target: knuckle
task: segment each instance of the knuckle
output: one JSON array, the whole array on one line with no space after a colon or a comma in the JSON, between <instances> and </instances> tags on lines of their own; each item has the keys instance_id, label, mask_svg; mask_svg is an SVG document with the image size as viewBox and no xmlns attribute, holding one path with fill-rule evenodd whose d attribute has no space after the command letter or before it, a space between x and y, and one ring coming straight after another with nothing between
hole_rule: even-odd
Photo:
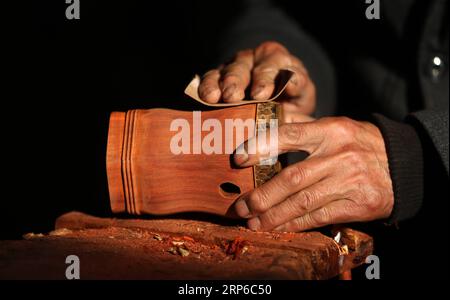
<instances>
[{"instance_id":1,"label":"knuckle","mask_svg":"<svg viewBox=\"0 0 450 300\"><path fill-rule=\"evenodd\" d=\"M367 210L371 212L376 212L380 207L380 198L377 194L372 192L368 192L368 196L367 194L365 198L364 204Z\"/></svg>"},{"instance_id":2,"label":"knuckle","mask_svg":"<svg viewBox=\"0 0 450 300\"><path fill-rule=\"evenodd\" d=\"M252 213L260 213L264 212L269 208L268 201L267 193L261 190L259 190L249 195L249 202L248 204L250 209Z\"/></svg>"},{"instance_id":3,"label":"knuckle","mask_svg":"<svg viewBox=\"0 0 450 300\"><path fill-rule=\"evenodd\" d=\"M291 56L289 55L286 54L288 53L277 52L274 56L277 60L277 64L280 68L284 68L291 67L292 63Z\"/></svg>"},{"instance_id":4,"label":"knuckle","mask_svg":"<svg viewBox=\"0 0 450 300\"><path fill-rule=\"evenodd\" d=\"M321 227L326 225L330 224L331 220L331 212L329 208L325 207L323 207L315 212L315 213L310 214L311 221L313 226Z\"/></svg>"},{"instance_id":5,"label":"knuckle","mask_svg":"<svg viewBox=\"0 0 450 300\"><path fill-rule=\"evenodd\" d=\"M315 192L311 191L302 191L297 199L296 204L296 208L298 212L307 212L312 210L317 199L317 195Z\"/></svg>"},{"instance_id":6,"label":"knuckle","mask_svg":"<svg viewBox=\"0 0 450 300\"><path fill-rule=\"evenodd\" d=\"M306 169L297 165L293 165L293 166L286 168L284 172L285 182L288 182L290 186L297 186L301 184L305 179L307 177L307 173Z\"/></svg>"},{"instance_id":7,"label":"knuckle","mask_svg":"<svg viewBox=\"0 0 450 300\"><path fill-rule=\"evenodd\" d=\"M303 139L305 135L304 128L301 126L297 124L284 124L286 125L282 125L279 129L279 137L282 138L291 144L299 144L302 139Z\"/></svg>"},{"instance_id":8,"label":"knuckle","mask_svg":"<svg viewBox=\"0 0 450 300\"><path fill-rule=\"evenodd\" d=\"M340 139L353 138L356 128L354 121L349 118L345 117L336 117L332 118L328 118L332 123L332 127L336 135L337 134L338 135Z\"/></svg>"},{"instance_id":9,"label":"knuckle","mask_svg":"<svg viewBox=\"0 0 450 300\"><path fill-rule=\"evenodd\" d=\"M261 53L262 54L267 54L278 51L288 53L287 49L279 43L275 41L266 41L262 43L256 48L256 51Z\"/></svg>"},{"instance_id":10,"label":"knuckle","mask_svg":"<svg viewBox=\"0 0 450 300\"><path fill-rule=\"evenodd\" d=\"M259 217L261 218L260 219L262 227L266 229L271 229L276 226L278 225L280 216L272 212L272 210L269 210Z\"/></svg>"}]
</instances>

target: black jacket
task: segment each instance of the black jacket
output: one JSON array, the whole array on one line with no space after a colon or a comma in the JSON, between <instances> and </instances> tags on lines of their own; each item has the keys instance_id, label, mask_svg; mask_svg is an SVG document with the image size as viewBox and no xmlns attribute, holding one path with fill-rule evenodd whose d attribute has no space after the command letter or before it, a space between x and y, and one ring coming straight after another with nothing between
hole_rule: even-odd
<instances>
[{"instance_id":1,"label":"black jacket","mask_svg":"<svg viewBox=\"0 0 450 300\"><path fill-rule=\"evenodd\" d=\"M369 20L365 18L366 1L335 1L323 2L305 7L295 1L278 2L259 1L246 1L229 28L221 38L221 60L228 58L237 50L254 47L265 40L275 40L282 43L305 63L317 88L318 115L343 114L370 120L380 128L386 143L395 199L395 205L390 222L405 220L418 214L427 193L426 189L436 190L436 185L427 183L445 182L438 187L448 192L449 159L448 154L448 109L449 105L448 48L448 1L443 0L427 1L400 0L394 1L380 1L381 15L380 20ZM436 201L439 199L426 199L426 201Z\"/></svg>"}]
</instances>

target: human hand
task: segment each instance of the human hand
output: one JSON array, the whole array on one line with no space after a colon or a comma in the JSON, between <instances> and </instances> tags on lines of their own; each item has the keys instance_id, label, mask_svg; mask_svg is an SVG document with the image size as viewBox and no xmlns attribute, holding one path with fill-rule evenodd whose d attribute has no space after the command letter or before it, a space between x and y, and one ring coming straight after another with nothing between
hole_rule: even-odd
<instances>
[{"instance_id":1,"label":"human hand","mask_svg":"<svg viewBox=\"0 0 450 300\"><path fill-rule=\"evenodd\" d=\"M270 98L274 92L275 88L275 81L278 74L281 69L288 69L294 72L294 74L287 85L285 90L279 99L283 104L284 111L293 111L305 114L312 114L315 108L316 96L315 86L311 80L306 69L301 61L290 53L285 47L276 42L265 42L256 48L238 52L231 63L223 65L216 69L211 70L204 74L198 89L199 95L201 99L209 103L225 102L230 103L243 100L247 89L252 99L261 100L265 100Z\"/></svg>"},{"instance_id":2,"label":"human hand","mask_svg":"<svg viewBox=\"0 0 450 300\"><path fill-rule=\"evenodd\" d=\"M237 200L234 207L238 215L248 219L248 228L255 230L302 231L331 224L373 220L387 218L391 213L394 202L393 192L384 140L378 128L371 123L355 121L344 117L333 117L302 123L283 124L278 130L278 145L271 145L265 149L261 148L254 154L246 152L234 155L234 161L238 166L247 167L256 164L268 153L275 153L270 147L277 147L278 153L293 151L305 151L310 154L308 158L284 169L270 180ZM248 149L248 141L242 145L240 149Z\"/></svg>"}]
</instances>

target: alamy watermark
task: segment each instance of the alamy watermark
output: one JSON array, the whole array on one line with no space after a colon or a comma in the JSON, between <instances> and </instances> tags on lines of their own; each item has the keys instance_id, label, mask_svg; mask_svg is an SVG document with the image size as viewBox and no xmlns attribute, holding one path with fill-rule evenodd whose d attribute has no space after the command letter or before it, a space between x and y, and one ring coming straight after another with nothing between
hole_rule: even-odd
<instances>
[{"instance_id":1,"label":"alamy watermark","mask_svg":"<svg viewBox=\"0 0 450 300\"><path fill-rule=\"evenodd\" d=\"M260 164L265 165L271 165L275 163L278 155L278 119L263 120L245 119L226 119L222 121L218 119L210 118L203 121L202 120L200 111L193 111L191 123L188 119L179 118L171 121L170 128L170 132L176 132L170 141L170 150L174 155L189 154L204 154L208 155L215 154L235 154L246 155L259 154ZM246 136L251 137L257 135L249 140L245 147L243 145Z\"/></svg>"},{"instance_id":2,"label":"alamy watermark","mask_svg":"<svg viewBox=\"0 0 450 300\"><path fill-rule=\"evenodd\" d=\"M68 265L65 272L66 279L71 280L76 279L80 279L80 260L78 256L76 255L68 255L65 260L65 263L68 264Z\"/></svg>"},{"instance_id":3,"label":"alamy watermark","mask_svg":"<svg viewBox=\"0 0 450 300\"><path fill-rule=\"evenodd\" d=\"M80 0L65 0L65 3L68 4L68 5L65 12L66 17L68 20L79 19L80 19Z\"/></svg>"},{"instance_id":4,"label":"alamy watermark","mask_svg":"<svg viewBox=\"0 0 450 300\"><path fill-rule=\"evenodd\" d=\"M380 18L380 0L365 0L365 4L369 4L365 12L366 17L368 20L372 20L374 19L379 20Z\"/></svg>"},{"instance_id":5,"label":"alamy watermark","mask_svg":"<svg viewBox=\"0 0 450 300\"><path fill-rule=\"evenodd\" d=\"M379 20L380 18L380 0L365 0L365 3L368 4L367 9L366 7L365 15L368 20ZM65 12L66 18L69 20L80 19L80 0L65 0L65 3L68 4L68 5Z\"/></svg>"},{"instance_id":6,"label":"alamy watermark","mask_svg":"<svg viewBox=\"0 0 450 300\"><path fill-rule=\"evenodd\" d=\"M378 256L376 255L370 255L366 257L365 262L366 264L370 264L366 269L365 275L367 279L371 280L374 279L380 279L380 261Z\"/></svg>"}]
</instances>

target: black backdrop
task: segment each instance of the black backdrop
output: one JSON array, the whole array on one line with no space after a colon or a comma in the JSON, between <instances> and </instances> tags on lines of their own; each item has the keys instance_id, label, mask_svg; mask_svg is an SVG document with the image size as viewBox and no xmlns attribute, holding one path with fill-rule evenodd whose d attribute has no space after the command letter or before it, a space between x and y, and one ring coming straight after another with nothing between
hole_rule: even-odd
<instances>
[{"instance_id":1,"label":"black backdrop","mask_svg":"<svg viewBox=\"0 0 450 300\"><path fill-rule=\"evenodd\" d=\"M14 155L20 154L11 166L14 176L9 177L7 187L15 196L7 201L3 232L4 237L15 238L28 231L45 231L52 228L55 217L65 211L76 209L101 215L109 213L108 197L105 183L105 149L109 113L116 110L123 111L134 108L172 107L189 109L191 105L183 95L184 87L195 73L204 69L213 55L212 47L214 36L210 34L199 36L199 31L211 29L202 25L201 10L207 8L194 1L175 1L164 3L152 1L81 1L81 20L67 20L65 16L66 3L62 1L41 1L23 9L30 9L31 23L26 20L19 30L13 33L13 45L9 63L17 77L13 91L15 98L10 111L14 111L15 123L21 122L20 129L11 134Z\"/></svg>"},{"instance_id":2,"label":"black backdrop","mask_svg":"<svg viewBox=\"0 0 450 300\"><path fill-rule=\"evenodd\" d=\"M12 51L5 59L11 70L14 101L6 99L8 115L17 117L14 127L21 123L19 131L9 131L12 144L7 148L20 158L14 160L7 186L23 195L8 200L6 207L11 213L5 213L6 237L16 237L26 231L45 230L52 226L54 218L63 211L74 209L88 210L100 214L108 212L107 197L104 182L104 158L108 116L111 111L135 108L170 107L180 109L194 109L193 104L182 95L184 87L195 73L200 73L218 64L216 44L221 32L236 18L243 9L241 1L204 1L200 0L180 1L103 1L97 0L81 1L81 20L67 20L65 16L66 3L62 0L49 0L24 4L19 18L9 29L13 40L6 46ZM325 4L312 1L285 1L290 11L300 12L309 30L320 36L325 47L348 35L336 36L328 32L336 23L357 33L359 28L352 25L355 21L363 21L366 4L362 1L354 1L355 5L342 7L328 0ZM339 57L343 54L334 49L330 56Z\"/></svg>"},{"instance_id":3,"label":"black backdrop","mask_svg":"<svg viewBox=\"0 0 450 300\"><path fill-rule=\"evenodd\" d=\"M217 64L216 40L241 9L239 1L101 1L97 0L81 1L81 20L69 20L65 18L65 0L36 1L23 9L24 15L7 29L12 39L3 45L8 51L4 57L7 73L6 89L12 89L11 93L3 93L3 129L4 167L1 238L19 238L25 232L43 232L51 230L56 217L66 211L79 210L98 215L110 215L105 178L105 148L108 116L111 111L135 108L169 107L180 109L192 109L196 108L183 94L184 87L195 73L200 73ZM334 1L287 1L291 9L302 13L307 29L314 33L335 61L341 82L338 98L344 111L348 104L349 86L355 89L356 85L344 67L339 68L339 58L346 54L328 46L339 42L344 43L347 36L329 32L339 24L340 30L349 30L361 37L371 36L354 22L363 22L365 2L356 0L353 6L342 7ZM419 277L427 275L428 268L418 269L412 264L418 254L409 250L420 244L415 242L423 227L418 223L401 232L381 226L366 229L376 235L377 254L382 256L384 278ZM446 272L439 264L433 267L433 272ZM385 49L384 45L379 45L381 56ZM447 240L442 246L447 249Z\"/></svg>"}]
</instances>

